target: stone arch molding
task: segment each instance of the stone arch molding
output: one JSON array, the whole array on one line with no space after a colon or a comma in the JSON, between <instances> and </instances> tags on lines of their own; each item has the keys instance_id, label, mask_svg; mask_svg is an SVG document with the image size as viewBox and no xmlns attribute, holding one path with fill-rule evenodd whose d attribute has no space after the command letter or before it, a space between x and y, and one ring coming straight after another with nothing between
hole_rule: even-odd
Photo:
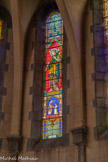
<instances>
[{"instance_id":1,"label":"stone arch molding","mask_svg":"<svg viewBox=\"0 0 108 162\"><path fill-rule=\"evenodd\" d=\"M35 50L34 59L34 75L32 91L32 100L33 98L32 106L32 110L29 114L29 118L31 121L31 133L30 138L28 141L27 151L28 150L34 149L33 150L39 149L50 148L52 145L52 143L55 143L54 147L58 147L60 145L67 145L69 142L68 134L66 134L66 124L63 125L65 125L63 129L63 138L55 139L51 140L50 138L49 142L45 140L42 140L41 135L41 127L42 109L42 92L43 94L42 87L42 82L39 82L39 80L43 80L43 71L44 57L43 53L45 49L43 44L45 40L45 21L47 17L52 11L57 11L58 13L58 9L56 4L54 0L52 3L50 2L43 4L35 14L32 21L33 25L33 26L36 30L35 35L35 41L33 44ZM63 53L67 53L67 46L65 42L67 42L68 41L64 41L63 49ZM63 116L63 120L65 124L66 114L67 112L65 112ZM64 71L63 74L67 71L66 70L62 70ZM65 93L62 95L64 96L67 94ZM65 109L67 105L65 103L67 102L63 103L66 105L65 107ZM65 67L66 64L62 66ZM66 77L64 77L64 78L66 81ZM66 37L65 35L64 33L64 37ZM63 85L67 85L65 84L63 83ZM67 89L65 88L63 89L65 89L64 91ZM65 56L62 57L66 57L66 54ZM66 110L67 109L63 110L66 111ZM65 46L66 48L64 48ZM64 75L66 76L66 74ZM65 96L64 98L66 98ZM67 144L66 142L67 140Z\"/></svg>"},{"instance_id":2,"label":"stone arch molding","mask_svg":"<svg viewBox=\"0 0 108 162\"><path fill-rule=\"evenodd\" d=\"M62 0L56 0L57 5L63 18L66 34L68 39L69 45L71 56L74 73L75 93L75 105L76 105L74 110L76 115L76 119L74 128L75 127L78 127L82 125L86 125L84 119L85 121L85 118L83 114L84 109L83 96L83 89L82 84L83 86L82 79L82 75L81 58L81 53L79 52L80 46L78 50L79 43L80 45L80 39L78 44L77 45L77 41L75 37L75 34L71 18L69 12L69 10L66 5L66 1ZM79 10L82 10L82 14L84 9L86 1L84 0L83 1L83 6L80 7L83 7ZM41 3L40 8L43 5L48 3L49 1L46 0L45 1ZM78 118L77 115L78 111L79 113ZM52 2L55 0L51 0L50 2ZM80 115L80 119L79 117ZM80 27L80 24L79 25ZM80 36L80 33L79 34Z\"/></svg>"},{"instance_id":3,"label":"stone arch molding","mask_svg":"<svg viewBox=\"0 0 108 162\"><path fill-rule=\"evenodd\" d=\"M84 111L83 94L83 89L82 84L83 86L82 80L82 76L81 59L81 53L79 52L81 47L80 40L80 35L77 41L77 34L75 37L75 30L74 22L72 22L71 13L70 15L69 7L67 7L67 1L63 0L56 0L57 5L63 18L65 29L69 43L69 45L72 61L74 71L75 87L75 106L76 104L74 111L76 111L75 114L79 113L80 118L76 116L76 120L75 123L76 123L74 127L78 127L82 125L86 125L86 121L84 121L86 117L84 117L83 111ZM86 0L82 0L84 1L82 2L81 3L78 13L79 12L76 16L77 16L77 20L78 23L75 25L78 26L80 28L82 20L82 16L84 9L86 2ZM41 6L49 2L48 0L43 0L45 1L40 2L38 6ZM81 35L80 30L79 28L78 30L78 34ZM50 2L53 2L53 0L50 0ZM75 3L74 1L74 5L75 7ZM81 15L79 18L78 16L80 15ZM77 0L76 3L78 3ZM73 9L74 11L74 6Z\"/></svg>"},{"instance_id":4,"label":"stone arch molding","mask_svg":"<svg viewBox=\"0 0 108 162\"><path fill-rule=\"evenodd\" d=\"M64 21L64 24L65 28L69 43L70 50L72 62L74 74L74 81L75 95L74 93L75 101L75 106L76 107L72 108L74 112L75 116L75 120L74 127L81 127L85 125L83 110L84 109L83 96L82 79L82 73L80 57L77 46L74 35L74 33L72 25L69 14L68 13L68 9L67 11L66 4L63 2L65 1L56 1L59 9ZM41 4L43 5L49 3L47 2L49 1L43 1L45 2ZM32 144L32 142L34 143L33 141L28 141L28 147L30 143L31 142ZM38 141L36 142L35 140L35 144L36 143L38 143ZM53 2L52 0L51 2ZM37 13L38 15L38 12ZM34 23L35 25L35 22Z\"/></svg>"}]
</instances>

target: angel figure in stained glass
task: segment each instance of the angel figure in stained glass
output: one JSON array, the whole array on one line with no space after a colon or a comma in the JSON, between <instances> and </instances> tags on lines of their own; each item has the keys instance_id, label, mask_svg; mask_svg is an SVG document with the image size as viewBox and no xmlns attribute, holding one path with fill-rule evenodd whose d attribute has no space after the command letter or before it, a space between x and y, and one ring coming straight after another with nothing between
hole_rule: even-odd
<instances>
[{"instance_id":1,"label":"angel figure in stained glass","mask_svg":"<svg viewBox=\"0 0 108 162\"><path fill-rule=\"evenodd\" d=\"M58 90L58 84L60 73L59 68L59 64L61 61L59 48L58 51L56 48L52 48L54 49L50 50L51 60L50 58L49 62L46 67L46 70L48 70L48 74L49 84L49 88L50 90L48 91L57 90Z\"/></svg>"}]
</instances>

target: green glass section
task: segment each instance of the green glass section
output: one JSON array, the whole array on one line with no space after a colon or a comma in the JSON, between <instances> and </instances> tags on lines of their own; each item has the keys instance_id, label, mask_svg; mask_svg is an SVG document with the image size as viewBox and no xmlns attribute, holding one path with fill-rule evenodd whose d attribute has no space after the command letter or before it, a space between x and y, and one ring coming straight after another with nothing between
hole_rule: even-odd
<instances>
[{"instance_id":1,"label":"green glass section","mask_svg":"<svg viewBox=\"0 0 108 162\"><path fill-rule=\"evenodd\" d=\"M50 29L53 33L58 31L57 30L59 27L60 29L60 21L56 21L56 22L49 23L49 31Z\"/></svg>"},{"instance_id":2,"label":"green glass section","mask_svg":"<svg viewBox=\"0 0 108 162\"><path fill-rule=\"evenodd\" d=\"M49 24L50 23L51 23L55 21L60 21L61 19L61 15L55 13L55 14L50 16Z\"/></svg>"},{"instance_id":3,"label":"green glass section","mask_svg":"<svg viewBox=\"0 0 108 162\"><path fill-rule=\"evenodd\" d=\"M59 129L59 120L58 119L53 123L53 127L52 128L52 123L51 122L47 120L46 125L47 129L46 130L46 136L49 136L58 135Z\"/></svg>"}]
</instances>

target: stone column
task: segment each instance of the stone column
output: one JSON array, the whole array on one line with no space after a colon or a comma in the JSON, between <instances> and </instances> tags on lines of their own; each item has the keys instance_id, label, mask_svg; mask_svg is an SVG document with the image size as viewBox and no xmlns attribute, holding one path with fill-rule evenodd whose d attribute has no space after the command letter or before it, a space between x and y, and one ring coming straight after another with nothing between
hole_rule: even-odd
<instances>
[{"instance_id":1,"label":"stone column","mask_svg":"<svg viewBox=\"0 0 108 162\"><path fill-rule=\"evenodd\" d=\"M78 146L78 162L86 162L86 149L85 151L87 140L87 127L78 127L80 128L76 128L72 130L73 136L73 143Z\"/></svg>"},{"instance_id":2,"label":"stone column","mask_svg":"<svg viewBox=\"0 0 108 162\"><path fill-rule=\"evenodd\" d=\"M20 20L20 9L19 0L11 0L11 4L12 18L13 36L13 40L14 54L14 73L13 90L13 98L12 109L11 126L10 136L8 138L8 147L9 151L11 154L15 154L17 155L19 153L20 149L19 145L21 145L21 136L20 132L21 132L20 128L21 124L21 116L22 98L22 84L23 66L23 42L21 25Z\"/></svg>"},{"instance_id":3,"label":"stone column","mask_svg":"<svg viewBox=\"0 0 108 162\"><path fill-rule=\"evenodd\" d=\"M11 155L12 160L9 161L17 162L18 160L18 153L20 152L21 148L21 137L19 136L20 137L11 136L7 138L8 140L8 150Z\"/></svg>"}]
</instances>

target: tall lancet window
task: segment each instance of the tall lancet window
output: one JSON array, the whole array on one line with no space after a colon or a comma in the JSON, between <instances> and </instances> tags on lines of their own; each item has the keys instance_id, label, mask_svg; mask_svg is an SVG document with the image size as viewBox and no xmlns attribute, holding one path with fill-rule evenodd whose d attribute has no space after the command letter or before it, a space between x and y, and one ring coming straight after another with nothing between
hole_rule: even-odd
<instances>
[{"instance_id":1,"label":"tall lancet window","mask_svg":"<svg viewBox=\"0 0 108 162\"><path fill-rule=\"evenodd\" d=\"M3 37L2 36L2 26L3 22L0 18L0 41Z\"/></svg>"},{"instance_id":2,"label":"tall lancet window","mask_svg":"<svg viewBox=\"0 0 108 162\"><path fill-rule=\"evenodd\" d=\"M63 21L60 13L58 12L53 12L47 17L46 24L46 29L45 52L45 56L44 75L44 93L43 106L42 133L42 138L45 139L57 138L62 137L62 125L63 127L62 118L62 95L63 86L62 82L62 78L63 72L62 74L63 64L62 62L63 58Z\"/></svg>"},{"instance_id":3,"label":"tall lancet window","mask_svg":"<svg viewBox=\"0 0 108 162\"><path fill-rule=\"evenodd\" d=\"M103 13L104 17L105 29L104 39L105 43L105 53L107 64L107 68L108 66L108 0L103 0Z\"/></svg>"}]
</instances>

